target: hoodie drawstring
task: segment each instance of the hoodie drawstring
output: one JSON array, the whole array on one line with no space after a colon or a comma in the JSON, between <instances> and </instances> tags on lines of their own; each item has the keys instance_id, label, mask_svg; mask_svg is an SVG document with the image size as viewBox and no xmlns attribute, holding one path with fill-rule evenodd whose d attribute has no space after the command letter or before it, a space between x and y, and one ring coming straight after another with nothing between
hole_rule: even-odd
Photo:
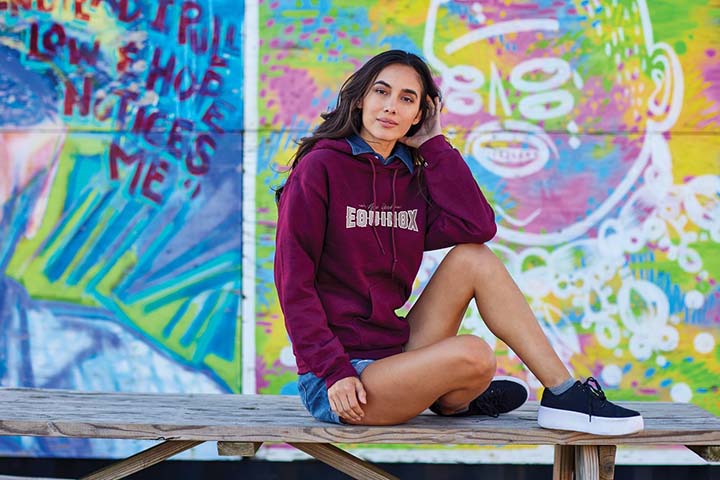
<instances>
[{"instance_id":1,"label":"hoodie drawstring","mask_svg":"<svg viewBox=\"0 0 720 480\"><path fill-rule=\"evenodd\" d=\"M392 253L392 259L391 278L394 278L394 273L397 262L397 253L395 235L395 225L394 216L396 205L396 179L398 171L399 170L395 169L393 174L392 187L392 212L393 214L391 222L391 231Z\"/></svg>"},{"instance_id":2,"label":"hoodie drawstring","mask_svg":"<svg viewBox=\"0 0 720 480\"><path fill-rule=\"evenodd\" d=\"M376 210L374 216L378 214L377 205L376 180L376 169L374 163L372 159L368 159L372 169L373 177L372 183L373 193L373 199L372 208ZM382 254L384 255L385 251L382 243L378 234L375 220L372 223L372 228L374 235Z\"/></svg>"}]
</instances>

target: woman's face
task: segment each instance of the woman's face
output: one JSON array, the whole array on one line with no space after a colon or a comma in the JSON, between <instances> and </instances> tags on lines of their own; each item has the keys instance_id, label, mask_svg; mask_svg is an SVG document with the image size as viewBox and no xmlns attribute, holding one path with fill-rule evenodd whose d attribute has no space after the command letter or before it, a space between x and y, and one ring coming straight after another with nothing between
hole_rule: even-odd
<instances>
[{"instance_id":1,"label":"woman's face","mask_svg":"<svg viewBox=\"0 0 720 480\"><path fill-rule=\"evenodd\" d=\"M361 137L377 151L389 153L396 141L406 135L409 129L420 121L421 115L420 107L423 95L422 86L419 76L413 68L402 64L394 64L386 67L380 72L359 105L362 111L362 120Z\"/></svg>"}]
</instances>

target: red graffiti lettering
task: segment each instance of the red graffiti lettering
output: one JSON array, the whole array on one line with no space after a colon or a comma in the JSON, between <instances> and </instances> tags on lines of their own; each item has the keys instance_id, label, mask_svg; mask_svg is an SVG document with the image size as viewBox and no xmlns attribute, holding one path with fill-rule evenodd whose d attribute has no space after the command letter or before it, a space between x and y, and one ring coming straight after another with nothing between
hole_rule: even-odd
<instances>
[{"instance_id":1,"label":"red graffiti lettering","mask_svg":"<svg viewBox=\"0 0 720 480\"><path fill-rule=\"evenodd\" d=\"M83 83L82 97L78 99L78 93L73 84L68 79L65 83L66 91L65 90L64 115L73 115L74 106L79 106L79 112L81 116L87 116L90 111L90 105L92 94L92 81L90 76L84 76Z\"/></svg>"},{"instance_id":2,"label":"red graffiti lettering","mask_svg":"<svg viewBox=\"0 0 720 480\"><path fill-rule=\"evenodd\" d=\"M73 65L78 65L82 62L92 66L96 65L100 51L100 43L96 40L91 47L86 43L80 42L74 38L68 38L62 25L54 23L45 31L40 33L40 25L34 23L30 27L30 37L28 57L46 60L53 57L62 56L63 47L67 45L69 53L69 63Z\"/></svg>"}]
</instances>

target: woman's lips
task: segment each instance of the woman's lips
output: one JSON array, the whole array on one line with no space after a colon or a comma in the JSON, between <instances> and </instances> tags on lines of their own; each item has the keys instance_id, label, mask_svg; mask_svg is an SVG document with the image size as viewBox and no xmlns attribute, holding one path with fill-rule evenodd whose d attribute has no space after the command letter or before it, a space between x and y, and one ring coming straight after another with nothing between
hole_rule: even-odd
<instances>
[{"instance_id":1,"label":"woman's lips","mask_svg":"<svg viewBox=\"0 0 720 480\"><path fill-rule=\"evenodd\" d=\"M390 128L394 127L398 125L398 123L394 121L389 119L379 118L378 121L383 127Z\"/></svg>"}]
</instances>

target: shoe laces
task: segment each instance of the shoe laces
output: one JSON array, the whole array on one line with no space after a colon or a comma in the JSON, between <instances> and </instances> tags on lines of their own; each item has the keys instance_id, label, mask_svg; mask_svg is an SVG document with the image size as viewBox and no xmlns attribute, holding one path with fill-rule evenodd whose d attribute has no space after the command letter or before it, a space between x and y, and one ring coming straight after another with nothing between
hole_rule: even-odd
<instances>
[{"instance_id":1,"label":"shoe laces","mask_svg":"<svg viewBox=\"0 0 720 480\"><path fill-rule=\"evenodd\" d=\"M489 416L497 418L500 414L500 406L502 405L503 397L503 392L496 390L490 390L486 395L482 395L474 400L473 403L476 409L483 414Z\"/></svg>"},{"instance_id":2,"label":"shoe laces","mask_svg":"<svg viewBox=\"0 0 720 480\"><path fill-rule=\"evenodd\" d=\"M581 384L581 388L586 392L588 401L588 409L590 420L592 422L593 406L593 401L597 398L600 402L598 408L602 408L607 401L606 395L597 380L593 377L589 377Z\"/></svg>"}]
</instances>

